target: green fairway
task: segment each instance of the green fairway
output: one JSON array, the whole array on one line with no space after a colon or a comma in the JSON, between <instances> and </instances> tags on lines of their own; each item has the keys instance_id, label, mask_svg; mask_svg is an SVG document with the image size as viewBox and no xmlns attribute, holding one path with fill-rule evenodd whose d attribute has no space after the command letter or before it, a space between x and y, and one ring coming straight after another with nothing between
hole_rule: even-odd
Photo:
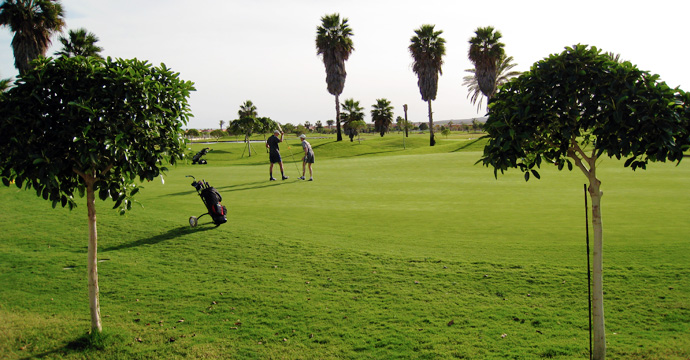
<instances>
[{"instance_id":1,"label":"green fairway","mask_svg":"<svg viewBox=\"0 0 690 360\"><path fill-rule=\"evenodd\" d=\"M299 141L291 136L281 147L288 180L268 182L268 157L262 144L252 144L257 152L247 157L242 143L194 143L189 154L210 146L207 165L182 164L171 169L162 181L145 182L136 199L143 205L120 217L109 202L98 201L99 269L100 298L105 346L84 346L80 340L89 328L86 261L88 233L85 200L79 198L77 210L56 209L30 191L0 187L0 358L128 359L217 358L248 359L540 359L583 359L588 357L588 327L583 176L579 170L559 172L555 166L545 165L540 179L527 182L518 170L494 178L492 170L476 164L484 144L476 134L439 137L437 147L428 147L428 134L409 137L403 151L401 135L392 133L382 138L372 135L355 142L309 138L316 154L314 182L301 181L294 162L303 156ZM603 160L598 171L604 193L602 208L604 228L604 281L608 355L612 359L689 359L690 353L690 164L686 158L680 165L661 163L633 172L617 160ZM192 229L187 220L207 211L186 175L204 179L219 190L229 211L228 222L216 228L207 215Z\"/></svg>"}]
</instances>

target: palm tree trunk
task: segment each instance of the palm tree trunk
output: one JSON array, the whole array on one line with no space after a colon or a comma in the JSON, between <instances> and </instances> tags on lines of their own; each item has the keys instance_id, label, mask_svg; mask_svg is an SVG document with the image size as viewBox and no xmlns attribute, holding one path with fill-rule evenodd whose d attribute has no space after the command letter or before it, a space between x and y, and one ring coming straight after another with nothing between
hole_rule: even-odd
<instances>
[{"instance_id":1,"label":"palm tree trunk","mask_svg":"<svg viewBox=\"0 0 690 360\"><path fill-rule=\"evenodd\" d=\"M91 319L91 333L102 331L102 327L100 314L99 293L97 265L97 234L96 217L95 202L94 185L96 178L89 176L85 179L87 187L87 200L88 218L89 232L88 255L88 264L87 268L88 274L88 286L89 300Z\"/></svg>"},{"instance_id":2,"label":"palm tree trunk","mask_svg":"<svg viewBox=\"0 0 690 360\"><path fill-rule=\"evenodd\" d=\"M335 99L336 107L335 105L336 111L336 116L337 136L337 141L342 141L341 125L340 120L340 112L339 95L335 95Z\"/></svg>"},{"instance_id":3,"label":"palm tree trunk","mask_svg":"<svg viewBox=\"0 0 690 360\"><path fill-rule=\"evenodd\" d=\"M604 360L606 353L605 324L603 302L603 228L600 204L603 193L600 190L600 181L593 176L590 179L589 191L592 202L592 223L594 235L593 248L592 278L593 290L592 294L593 336L593 359L598 360Z\"/></svg>"},{"instance_id":4,"label":"palm tree trunk","mask_svg":"<svg viewBox=\"0 0 690 360\"><path fill-rule=\"evenodd\" d=\"M432 100L428 100L428 113L429 121L430 141L430 146L434 146L436 142L435 143L434 132L433 123L432 110L432 106L431 104Z\"/></svg>"}]
</instances>

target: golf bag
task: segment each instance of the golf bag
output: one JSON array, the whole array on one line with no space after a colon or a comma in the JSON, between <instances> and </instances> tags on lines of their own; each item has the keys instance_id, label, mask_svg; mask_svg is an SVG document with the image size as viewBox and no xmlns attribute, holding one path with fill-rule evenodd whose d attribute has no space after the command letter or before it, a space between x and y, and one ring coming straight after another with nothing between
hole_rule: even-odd
<instances>
[{"instance_id":1,"label":"golf bag","mask_svg":"<svg viewBox=\"0 0 690 360\"><path fill-rule=\"evenodd\" d=\"M221 204L222 197L218 191L203 180L197 181L193 176L189 175L186 177L192 177L194 180L191 185L196 189L198 194L201 198L207 209L207 213L201 215L197 217L192 216L189 219L190 226L195 227L198 223L198 219L205 215L210 215L214 224L217 226L227 222L227 208Z\"/></svg>"},{"instance_id":2,"label":"golf bag","mask_svg":"<svg viewBox=\"0 0 690 360\"><path fill-rule=\"evenodd\" d=\"M192 160L192 164L207 164L207 160L201 158L213 149L207 148L205 148L203 149L193 156Z\"/></svg>"}]
</instances>

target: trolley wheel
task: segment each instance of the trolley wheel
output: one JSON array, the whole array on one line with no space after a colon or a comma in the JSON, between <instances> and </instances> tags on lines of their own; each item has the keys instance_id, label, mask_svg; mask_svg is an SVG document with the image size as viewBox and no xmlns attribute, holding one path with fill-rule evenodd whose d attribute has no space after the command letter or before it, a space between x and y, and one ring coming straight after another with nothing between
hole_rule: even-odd
<instances>
[{"instance_id":1,"label":"trolley wheel","mask_svg":"<svg viewBox=\"0 0 690 360\"><path fill-rule=\"evenodd\" d=\"M189 218L189 223L191 227L196 227L198 223L198 218L193 216Z\"/></svg>"}]
</instances>

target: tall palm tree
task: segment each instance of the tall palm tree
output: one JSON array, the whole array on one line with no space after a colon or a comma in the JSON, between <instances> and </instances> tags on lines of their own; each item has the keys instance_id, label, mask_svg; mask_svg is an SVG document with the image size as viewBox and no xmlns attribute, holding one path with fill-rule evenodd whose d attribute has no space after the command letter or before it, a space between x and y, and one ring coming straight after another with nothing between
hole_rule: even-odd
<instances>
[{"instance_id":1,"label":"tall palm tree","mask_svg":"<svg viewBox=\"0 0 690 360\"><path fill-rule=\"evenodd\" d=\"M245 117L256 118L257 116L257 109L255 105L253 104L251 100L246 100L241 106L240 104L240 108L238 111L238 117L241 119Z\"/></svg>"},{"instance_id":2,"label":"tall palm tree","mask_svg":"<svg viewBox=\"0 0 690 360\"><path fill-rule=\"evenodd\" d=\"M518 71L511 71L517 64L512 63L514 57L504 55L498 60L497 69L496 88L504 84L513 78L518 76L522 73ZM476 69L473 68L464 70L471 75L463 77L463 85L467 87L469 91L467 96L473 104L477 105L478 112L482 106L482 102L480 98L483 94L480 89L478 79L476 75Z\"/></svg>"},{"instance_id":3,"label":"tall palm tree","mask_svg":"<svg viewBox=\"0 0 690 360\"><path fill-rule=\"evenodd\" d=\"M359 126L359 121L363 121L365 115L363 111L364 109L360 106L360 102L351 98L346 100L342 105L343 107L343 112L340 116L343 120L343 128L345 129L345 133L349 136L351 142L353 142L353 138L358 134Z\"/></svg>"},{"instance_id":4,"label":"tall palm tree","mask_svg":"<svg viewBox=\"0 0 690 360\"><path fill-rule=\"evenodd\" d=\"M497 86L497 68L500 59L504 56L504 44L499 41L502 35L499 31L495 31L493 27L489 26L484 28L480 27L475 32L475 36L469 40L470 47L468 53L469 60L475 65L475 74L479 88L486 98L488 103L496 92Z\"/></svg>"},{"instance_id":5,"label":"tall palm tree","mask_svg":"<svg viewBox=\"0 0 690 360\"><path fill-rule=\"evenodd\" d=\"M69 30L68 37L60 36L59 39L63 46L62 50L55 52L55 55L60 56L72 57L77 56L91 56L101 58L100 52L104 49L96 45L99 40L97 36L93 33L89 32L83 28L75 30Z\"/></svg>"},{"instance_id":6,"label":"tall palm tree","mask_svg":"<svg viewBox=\"0 0 690 360\"><path fill-rule=\"evenodd\" d=\"M376 99L377 103L372 106L371 115L373 123L374 121L375 130L380 133L381 138L388 131L393 122L393 108L390 101L384 98L380 99Z\"/></svg>"},{"instance_id":7,"label":"tall palm tree","mask_svg":"<svg viewBox=\"0 0 690 360\"><path fill-rule=\"evenodd\" d=\"M317 55L322 55L323 62L325 66L327 87L329 93L335 96L336 111L337 141L342 141L340 117L340 106L339 97L343 90L346 78L345 63L354 49L351 37L353 34L351 28L349 27L347 18L340 19L340 14L336 14L326 15L321 18L322 25L317 28L316 45Z\"/></svg>"},{"instance_id":8,"label":"tall palm tree","mask_svg":"<svg viewBox=\"0 0 690 360\"><path fill-rule=\"evenodd\" d=\"M61 31L64 25L64 14L62 6L59 0L5 0L0 7L0 26L7 26L14 35L11 43L15 59L15 66L21 75L30 70L30 62L40 56L44 56L51 43L50 39L53 34Z\"/></svg>"},{"instance_id":9,"label":"tall palm tree","mask_svg":"<svg viewBox=\"0 0 690 360\"><path fill-rule=\"evenodd\" d=\"M428 110L430 137L430 146L434 146L435 142L433 126L433 119L431 101L436 99L438 84L438 78L442 73L443 57L445 54L445 39L441 38L442 31L434 31L434 25L422 25L419 29L415 30L415 35L410 39L411 43L409 49L414 61L413 70L418 77L418 85L422 99L428 103Z\"/></svg>"}]
</instances>

